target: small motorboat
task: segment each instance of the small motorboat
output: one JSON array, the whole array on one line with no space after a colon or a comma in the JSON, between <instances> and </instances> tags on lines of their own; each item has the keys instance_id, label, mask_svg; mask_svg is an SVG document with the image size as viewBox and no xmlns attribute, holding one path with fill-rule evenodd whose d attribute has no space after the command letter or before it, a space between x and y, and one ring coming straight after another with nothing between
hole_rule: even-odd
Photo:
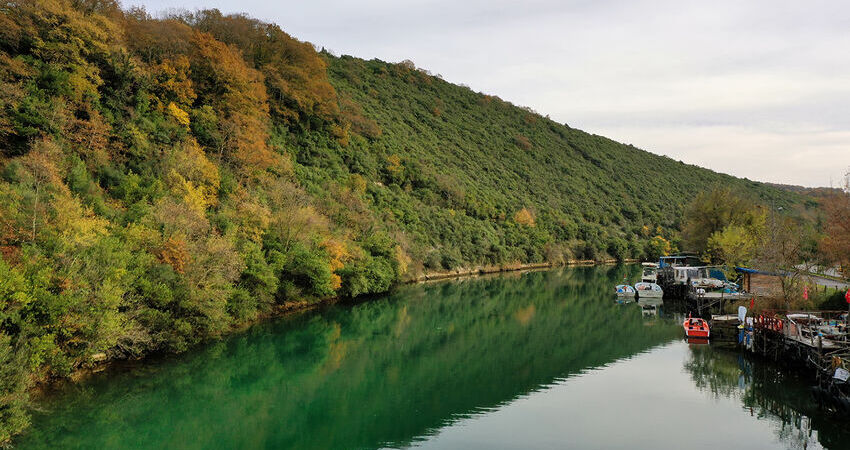
<instances>
[{"instance_id":1,"label":"small motorboat","mask_svg":"<svg viewBox=\"0 0 850 450\"><path fill-rule=\"evenodd\" d=\"M618 300L634 300L636 292L633 286L623 284L615 286L615 294Z\"/></svg>"},{"instance_id":2,"label":"small motorboat","mask_svg":"<svg viewBox=\"0 0 850 450\"><path fill-rule=\"evenodd\" d=\"M663 292L662 288L658 285L654 283L646 282L640 282L635 284L635 288L639 299L645 299L649 298L658 299L663 298Z\"/></svg>"},{"instance_id":3,"label":"small motorboat","mask_svg":"<svg viewBox=\"0 0 850 450\"><path fill-rule=\"evenodd\" d=\"M694 318L688 317L683 324L686 338L693 338L708 339L710 336L710 331L708 322L701 318Z\"/></svg>"}]
</instances>

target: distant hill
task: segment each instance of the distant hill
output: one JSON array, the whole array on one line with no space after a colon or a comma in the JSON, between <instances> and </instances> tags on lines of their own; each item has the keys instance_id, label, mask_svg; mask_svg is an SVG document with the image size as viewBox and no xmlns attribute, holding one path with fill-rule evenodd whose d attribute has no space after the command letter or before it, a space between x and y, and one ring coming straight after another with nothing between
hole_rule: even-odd
<instances>
[{"instance_id":1,"label":"distant hill","mask_svg":"<svg viewBox=\"0 0 850 450\"><path fill-rule=\"evenodd\" d=\"M840 194L844 191L840 188L820 187L815 187L813 188L795 185L790 185L774 183L764 183L767 185L778 189L815 197L822 197L831 195Z\"/></svg>"},{"instance_id":2,"label":"distant hill","mask_svg":"<svg viewBox=\"0 0 850 450\"><path fill-rule=\"evenodd\" d=\"M369 138L353 137L348 147L332 148L331 155L296 152L296 162L312 169L311 177L355 172L372 181L368 190L370 208L386 223L403 231L411 254L429 269L467 264L615 257L634 258L653 256L650 242L657 234L675 242L683 205L701 191L720 185L732 188L759 201L789 207L802 201L797 193L686 164L560 124L525 108L452 84L412 67L411 63L396 64L324 55L329 65L330 79L344 104L350 104L378 126L382 134ZM534 226L522 225L527 210L534 221ZM387 169L392 165L399 167L395 173ZM328 160L339 162L328 167Z\"/></svg>"}]
</instances>

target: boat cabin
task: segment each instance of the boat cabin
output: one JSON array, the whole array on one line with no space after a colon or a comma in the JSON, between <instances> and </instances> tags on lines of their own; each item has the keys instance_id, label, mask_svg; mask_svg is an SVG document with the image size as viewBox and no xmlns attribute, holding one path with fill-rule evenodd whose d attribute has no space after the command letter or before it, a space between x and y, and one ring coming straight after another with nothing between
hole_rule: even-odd
<instances>
[{"instance_id":1,"label":"boat cabin","mask_svg":"<svg viewBox=\"0 0 850 450\"><path fill-rule=\"evenodd\" d=\"M693 287L710 288L718 288L723 287L726 281L725 277L720 269L710 266L703 266L699 267L689 266L683 266L679 267L672 267L673 273L673 279L676 284L685 284L690 283Z\"/></svg>"},{"instance_id":2,"label":"boat cabin","mask_svg":"<svg viewBox=\"0 0 850 450\"><path fill-rule=\"evenodd\" d=\"M642 263L642 277L640 281L650 283L655 283L657 280L658 263Z\"/></svg>"}]
</instances>

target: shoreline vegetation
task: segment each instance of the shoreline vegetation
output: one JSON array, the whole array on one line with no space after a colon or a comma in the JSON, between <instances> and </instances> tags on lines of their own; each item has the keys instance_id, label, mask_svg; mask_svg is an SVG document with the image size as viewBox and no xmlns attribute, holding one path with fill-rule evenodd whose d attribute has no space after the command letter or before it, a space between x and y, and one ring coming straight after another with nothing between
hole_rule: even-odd
<instances>
[{"instance_id":1,"label":"shoreline vegetation","mask_svg":"<svg viewBox=\"0 0 850 450\"><path fill-rule=\"evenodd\" d=\"M459 269L452 271L431 272L418 277L405 280L402 284L413 284L442 281L512 272L522 272L534 270L546 270L561 267L607 265L623 263L630 264L640 262L636 260L619 261L611 259L597 261L589 260L571 260L563 264L555 265L548 263L512 264L478 267L470 269ZM112 365L130 362L137 362L144 363L151 355L155 358L169 355L164 354L144 355L134 359L116 359L98 358L87 366L74 368L72 372L66 377L46 379L35 384L30 388L32 393L38 393L49 390L57 383L71 382L76 383L93 374L108 370ZM280 319L292 314L299 314L331 305L351 298L331 297L314 302L301 301L287 303L279 306L266 314L259 316L252 322L240 324L217 338L242 332L252 327L266 322ZM197 345L202 345L210 342L214 339L197 343ZM392 293L387 292L374 295L378 297ZM368 301L362 296L354 299Z\"/></svg>"},{"instance_id":2,"label":"shoreline vegetation","mask_svg":"<svg viewBox=\"0 0 850 450\"><path fill-rule=\"evenodd\" d=\"M28 427L29 387L104 361L179 353L294 305L304 307L334 298L361 298L384 293L405 280L501 270L519 264L560 266L571 261L652 259L684 248L682 211L699 193L721 186L755 203L783 207L783 215L806 219L818 215L819 198L690 165L577 129L490 95L449 83L408 61L393 63L335 55L294 38L274 24L210 9L153 17L142 8L123 9L112 0L13 0L0 7L0 443ZM732 228L717 242L734 244L739 228Z\"/></svg>"}]
</instances>

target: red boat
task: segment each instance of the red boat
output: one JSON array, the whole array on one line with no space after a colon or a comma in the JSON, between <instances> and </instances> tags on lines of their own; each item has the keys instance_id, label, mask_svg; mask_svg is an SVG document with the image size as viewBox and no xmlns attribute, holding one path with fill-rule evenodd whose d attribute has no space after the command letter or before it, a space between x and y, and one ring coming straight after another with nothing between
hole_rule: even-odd
<instances>
[{"instance_id":1,"label":"red boat","mask_svg":"<svg viewBox=\"0 0 850 450\"><path fill-rule=\"evenodd\" d=\"M689 338L696 338L709 339L710 333L708 322L701 318L689 318L684 321L683 325L686 337Z\"/></svg>"}]
</instances>

